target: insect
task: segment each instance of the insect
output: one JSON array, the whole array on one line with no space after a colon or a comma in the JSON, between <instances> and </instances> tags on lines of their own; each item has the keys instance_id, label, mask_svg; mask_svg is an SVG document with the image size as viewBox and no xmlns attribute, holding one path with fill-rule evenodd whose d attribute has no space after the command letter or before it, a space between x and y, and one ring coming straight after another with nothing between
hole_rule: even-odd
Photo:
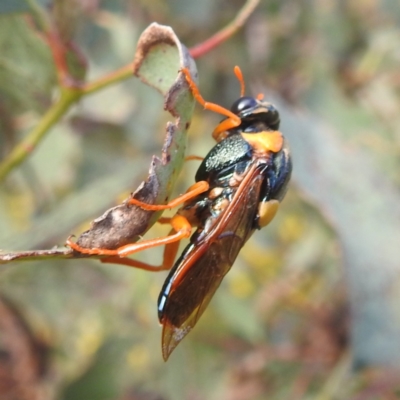
<instances>
[{"instance_id":1,"label":"insect","mask_svg":"<svg viewBox=\"0 0 400 400\"><path fill-rule=\"evenodd\" d=\"M222 280L233 264L239 252L254 231L265 226L273 219L286 192L292 169L292 164L288 146L279 129L280 119L277 109L260 95L255 98L244 96L245 86L240 69L235 67L235 73L241 85L241 97L233 103L230 110L216 104L205 102L187 69L182 69L194 97L205 108L221 114L225 117L212 132L217 143L206 156L199 167L195 177L196 183L189 188L187 192L165 205L150 205L130 198L129 203L147 210L163 210L181 205L173 218L161 218L159 222L172 224L172 230L168 236L127 245L115 250L82 248L68 238L67 245L79 253L103 255L102 261L123 264L153 271L170 269L158 299L158 318L163 327L162 338L162 356L166 361L173 350L195 325L206 308ZM128 258L130 254L159 245L165 245L162 266L156 267ZM175 262L180 239L189 238L189 243ZM196 231L191 235L192 227L197 227Z\"/></svg>"}]
</instances>

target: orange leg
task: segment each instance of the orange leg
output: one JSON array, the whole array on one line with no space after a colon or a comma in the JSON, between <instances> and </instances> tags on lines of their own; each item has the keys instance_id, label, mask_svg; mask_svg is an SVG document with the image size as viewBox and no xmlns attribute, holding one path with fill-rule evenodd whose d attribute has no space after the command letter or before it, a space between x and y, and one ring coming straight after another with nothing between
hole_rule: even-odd
<instances>
[{"instance_id":1,"label":"orange leg","mask_svg":"<svg viewBox=\"0 0 400 400\"><path fill-rule=\"evenodd\" d=\"M202 157L194 155L190 155L185 157L185 162L188 161L196 160L201 161L205 160L204 159L204 157Z\"/></svg>"},{"instance_id":2,"label":"orange leg","mask_svg":"<svg viewBox=\"0 0 400 400\"><path fill-rule=\"evenodd\" d=\"M140 261L128 258L121 258L118 256L111 256L103 258L100 261L103 263L117 264L137 268L142 269L147 271L156 272L164 270L168 270L172 268L179 248L180 241L176 241L165 245L162 264L158 266L154 266ZM170 235L172 235L174 230L171 230Z\"/></svg>"},{"instance_id":3,"label":"orange leg","mask_svg":"<svg viewBox=\"0 0 400 400\"><path fill-rule=\"evenodd\" d=\"M111 256L101 260L104 262L110 262L133 266L144 269L151 269L151 266L145 267L147 265L138 261L125 259L128 262L124 262L120 259L135 253L154 247L164 245L171 245L164 251L167 255L165 260L162 265L161 268L167 264L169 265L171 258L175 257L178 247L179 241L190 236L192 227L187 219L180 215L175 215L170 222L173 228L170 235L160 238L145 240L139 243L128 244L117 249L89 248L83 248L69 238L67 240L66 245L80 253L90 255L100 255ZM162 223L167 223L166 218Z\"/></svg>"},{"instance_id":4,"label":"orange leg","mask_svg":"<svg viewBox=\"0 0 400 400\"><path fill-rule=\"evenodd\" d=\"M136 260L128 258L121 258L118 256L111 256L100 259L101 263L109 263L123 265L137 268L145 270L154 272L164 270L169 270L173 265L179 246L180 241L176 241L165 245L164 253L163 258L163 263L159 266L155 266ZM156 221L161 224L171 224L172 217L161 217ZM173 228L168 235L173 234L174 230Z\"/></svg>"},{"instance_id":5,"label":"orange leg","mask_svg":"<svg viewBox=\"0 0 400 400\"><path fill-rule=\"evenodd\" d=\"M223 115L227 117L227 119L217 126L216 130L214 130L213 135L214 139L219 139L219 135L222 131L222 128L225 130L233 128L240 125L241 121L238 115L223 107L214 103L206 102L203 97L202 97L198 88L194 81L193 81L187 68L184 68L180 71L184 74L193 95L198 102L206 109L210 110ZM224 124L222 127L220 125ZM218 127L221 127L219 130ZM215 131L218 129L218 132Z\"/></svg>"},{"instance_id":6,"label":"orange leg","mask_svg":"<svg viewBox=\"0 0 400 400\"><path fill-rule=\"evenodd\" d=\"M152 205L139 201L135 199L130 199L128 203L138 206L145 210L150 210L155 211L169 209L173 208L177 206L186 202L187 201L208 190L209 186L208 182L204 181L197 182L188 189L186 193L178 197L167 204L163 205Z\"/></svg>"}]
</instances>

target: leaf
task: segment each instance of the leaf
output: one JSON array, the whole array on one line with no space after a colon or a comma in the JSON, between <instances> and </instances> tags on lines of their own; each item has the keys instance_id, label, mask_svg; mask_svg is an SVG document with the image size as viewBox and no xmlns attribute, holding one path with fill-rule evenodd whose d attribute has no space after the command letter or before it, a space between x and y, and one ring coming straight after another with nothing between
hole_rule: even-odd
<instances>
[{"instance_id":1,"label":"leaf","mask_svg":"<svg viewBox=\"0 0 400 400\"><path fill-rule=\"evenodd\" d=\"M153 23L144 31L139 40L134 63L134 73L145 83L152 86L165 96L165 108L176 118L174 122L168 122L166 129L166 135L161 157L153 156L151 163L148 177L133 194L134 198L150 204L162 204L167 202L183 164L186 146L186 135L194 105L194 100L189 90L184 76L177 72L184 67L189 68L192 76L196 76L195 65L186 48L181 44L171 28ZM125 203L108 210L100 217L93 221L91 228L80 236L76 242L81 246L87 248L101 248L114 249L137 240L139 235L143 234L157 220L159 213L145 211L137 207L132 207Z\"/></svg>"},{"instance_id":2,"label":"leaf","mask_svg":"<svg viewBox=\"0 0 400 400\"><path fill-rule=\"evenodd\" d=\"M8 18L2 17L0 25L0 91L2 102L6 104L15 113L20 113L29 110L34 110L40 113L44 111L49 105L51 95L51 91L56 80L55 71L51 57L51 54L46 44L39 35L33 32L32 27L27 24L23 16L9 16Z\"/></svg>"},{"instance_id":3,"label":"leaf","mask_svg":"<svg viewBox=\"0 0 400 400\"><path fill-rule=\"evenodd\" d=\"M161 157L153 156L150 167L148 178L142 183L132 196L144 202L159 204L167 201L183 164L186 145L186 135L194 105L194 100L189 90L183 75L178 73L180 69L184 67L189 68L193 76L196 76L195 65L187 50L178 40L171 28L152 23L143 33L139 40L134 63L134 73L147 84L157 89L165 97L165 107L175 118L174 122L168 122ZM159 213L150 212L123 203L106 211L103 215L93 221L91 227L80 236L77 241L79 245L90 248L97 247L113 249L134 241L150 227L157 219ZM76 224L81 221L75 217L71 219L70 215L85 215L85 203L91 208L91 202L89 198L85 200L79 199L68 206L68 204L58 206L56 210L41 218L34 228L35 233L50 231L54 231L51 227L60 219L68 219L68 225L72 228L71 221ZM63 251L66 257L71 255L71 250L57 251L29 251L16 253L2 254L2 260L6 262L16 259L32 259L36 256L40 258L62 256ZM46 238L37 233L33 238L30 230L25 236L20 234L17 239L19 244L25 243L28 249L43 242ZM105 181L105 186L97 187L97 196L101 196L105 193L112 196L112 187L120 187L113 182L120 179L112 175L112 184ZM6 248L8 239L4 238L1 245ZM121 181L126 181L127 177L121 177Z\"/></svg>"}]
</instances>

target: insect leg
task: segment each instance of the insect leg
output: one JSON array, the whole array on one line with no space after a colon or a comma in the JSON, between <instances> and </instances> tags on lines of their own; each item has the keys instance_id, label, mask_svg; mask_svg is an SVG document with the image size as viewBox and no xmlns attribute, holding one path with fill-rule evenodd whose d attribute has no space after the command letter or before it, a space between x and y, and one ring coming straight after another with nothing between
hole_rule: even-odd
<instances>
[{"instance_id":1,"label":"insect leg","mask_svg":"<svg viewBox=\"0 0 400 400\"><path fill-rule=\"evenodd\" d=\"M179 245L179 241L190 236L192 227L188 220L184 217L180 215L176 215L169 220L173 228L168 236L160 238L145 240L139 243L128 244L117 249L89 248L84 248L73 242L68 238L66 245L78 252L89 255L103 255L110 256L100 260L103 262L116 263L135 267L148 270L157 270L170 268L176 255ZM164 253L164 261L160 267L153 267L147 264L134 260L123 258L133 254L153 247L166 245ZM163 219L162 223L167 223L167 219Z\"/></svg>"},{"instance_id":2,"label":"insect leg","mask_svg":"<svg viewBox=\"0 0 400 400\"><path fill-rule=\"evenodd\" d=\"M195 98L204 108L215 112L223 115L227 117L227 119L217 126L213 133L213 137L217 142L222 140L225 137L220 137L220 133L228 129L230 129L240 125L241 121L240 117L229 110L217 104L205 101L201 95L199 90L195 82L193 81L187 68L184 68L180 71L184 74L192 93Z\"/></svg>"},{"instance_id":3,"label":"insect leg","mask_svg":"<svg viewBox=\"0 0 400 400\"><path fill-rule=\"evenodd\" d=\"M117 264L141 269L149 271L154 272L171 269L174 263L179 247L180 241L176 241L165 245L162 264L158 266L154 266L140 261L124 257L124 258L117 256L111 256L100 259L101 263L106 263ZM174 230L171 230L170 234L172 234Z\"/></svg>"},{"instance_id":4,"label":"insect leg","mask_svg":"<svg viewBox=\"0 0 400 400\"><path fill-rule=\"evenodd\" d=\"M188 161L196 160L199 161L203 161L204 159L204 157L202 157L194 155L190 155L185 157L185 162Z\"/></svg>"},{"instance_id":5,"label":"insect leg","mask_svg":"<svg viewBox=\"0 0 400 400\"><path fill-rule=\"evenodd\" d=\"M204 181L197 182L188 189L186 193L176 198L167 204L163 205L151 205L137 200L133 198L128 201L128 204L132 204L140 207L145 210L153 210L155 211L169 209L173 208L187 201L208 190L209 186L208 182Z\"/></svg>"}]
</instances>

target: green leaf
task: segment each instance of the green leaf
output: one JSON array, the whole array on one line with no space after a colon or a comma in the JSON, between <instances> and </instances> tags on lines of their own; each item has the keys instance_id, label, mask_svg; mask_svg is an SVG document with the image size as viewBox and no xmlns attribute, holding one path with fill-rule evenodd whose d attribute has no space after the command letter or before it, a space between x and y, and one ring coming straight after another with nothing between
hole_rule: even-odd
<instances>
[{"instance_id":1,"label":"green leaf","mask_svg":"<svg viewBox=\"0 0 400 400\"><path fill-rule=\"evenodd\" d=\"M153 87L165 96L164 108L176 119L167 123L166 134L162 151L161 157L153 156L150 166L148 178L142 183L132 196L138 200L151 204L163 204L168 201L177 178L183 165L186 147L186 136L194 106L194 98L189 90L184 75L178 72L184 67L188 68L193 77L197 75L194 63L188 51L180 42L171 28L153 23L142 34L139 40L134 61L133 71L143 82ZM83 233L76 242L81 246L87 248L101 248L114 249L135 241L155 223L161 213L149 212L136 207L131 207L124 203L108 210L100 217L93 221L91 228Z\"/></svg>"},{"instance_id":2,"label":"green leaf","mask_svg":"<svg viewBox=\"0 0 400 400\"><path fill-rule=\"evenodd\" d=\"M50 101L51 91L56 80L55 71L51 55L46 43L40 36L33 32L31 27L26 23L25 17L19 16L11 16L6 18L2 16L0 24L0 94L3 102L7 104L12 109L14 113L34 110L41 113L48 107Z\"/></svg>"},{"instance_id":3,"label":"green leaf","mask_svg":"<svg viewBox=\"0 0 400 400\"><path fill-rule=\"evenodd\" d=\"M175 117L173 121L168 122L161 157L153 156L148 177L139 187L134 196L143 201L157 204L167 202L183 164L186 146L186 134L194 106L194 100L189 90L184 76L178 71L184 67L189 68L193 76L196 76L195 65L185 47L181 44L171 28L152 23L143 33L139 40L134 63L134 72L141 80L157 89L165 98L165 108ZM123 203L106 211L92 223L91 228L83 233L77 242L84 247L116 248L136 240L158 219L158 213L150 212ZM59 236L62 232L55 232L55 226L68 232L73 228L72 221L76 224L85 219L88 212L93 211L93 200L82 201L82 193L60 205L46 217L41 217L25 235L18 234L18 241L7 230L1 241L3 248L7 248L7 242L11 246L24 244L26 250L55 237ZM110 177L112 183L105 186L94 185L99 195L93 195L93 199L103 198L102 194L107 193L108 202L112 201L113 188L122 190L118 184L132 178L127 173L117 178L113 172ZM13 259L8 256L3 254L3 261ZM107 176L102 176L102 183L107 182ZM37 255L43 257L44 253L42 252ZM50 163L44 163L47 169ZM49 152L54 157L54 150ZM33 252L29 252L30 260ZM71 255L66 251L66 256ZM55 224L56 219L60 222Z\"/></svg>"}]
</instances>

